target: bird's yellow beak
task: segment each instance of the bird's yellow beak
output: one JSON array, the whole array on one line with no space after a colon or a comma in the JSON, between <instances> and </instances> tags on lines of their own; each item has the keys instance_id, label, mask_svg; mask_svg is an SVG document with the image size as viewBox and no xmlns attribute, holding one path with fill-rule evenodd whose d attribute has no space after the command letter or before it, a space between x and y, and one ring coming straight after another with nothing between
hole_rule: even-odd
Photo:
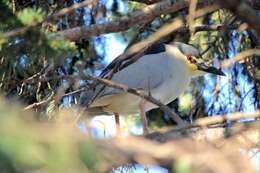
<instances>
[{"instance_id":1,"label":"bird's yellow beak","mask_svg":"<svg viewBox=\"0 0 260 173\"><path fill-rule=\"evenodd\" d=\"M204 63L201 63L197 64L197 66L198 70L203 71L209 73L215 74L216 75L225 76L225 73L220 69L210 66L209 66Z\"/></svg>"}]
</instances>

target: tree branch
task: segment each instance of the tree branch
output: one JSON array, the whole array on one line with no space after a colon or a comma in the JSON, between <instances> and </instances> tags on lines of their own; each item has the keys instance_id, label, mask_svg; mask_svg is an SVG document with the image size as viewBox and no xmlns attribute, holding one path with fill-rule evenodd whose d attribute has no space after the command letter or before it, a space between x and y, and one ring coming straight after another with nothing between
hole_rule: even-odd
<instances>
[{"instance_id":1,"label":"tree branch","mask_svg":"<svg viewBox=\"0 0 260 173\"><path fill-rule=\"evenodd\" d=\"M155 132L148 135L146 136L151 139L155 139L158 141L165 141L177 138L181 136L182 138L185 134L188 136L192 135L198 132L202 129L208 128L215 127L224 126L224 130L226 127L227 129L232 126L232 123L237 123L235 122L239 120L252 119L259 119L260 117L260 112L258 111L259 112L249 113L243 113L239 112L226 115L218 115L209 117L201 118L197 120L193 123L184 127L165 128L156 132ZM241 123L241 124L246 126L242 126L242 128L246 128L248 127L246 122L243 123L245 124ZM228 122L231 124L222 124L225 123ZM211 137L216 139L216 136ZM235 131L233 131L229 133L233 133Z\"/></svg>"},{"instance_id":2,"label":"tree branch","mask_svg":"<svg viewBox=\"0 0 260 173\"><path fill-rule=\"evenodd\" d=\"M185 136L169 141L163 143L159 143L142 138L132 137L119 138L114 140L104 139L94 144L100 152L113 156L114 165L110 165L110 168L135 161L136 162L144 164L157 164L164 166L170 167L179 160L186 157L185 161L197 172L208 172L219 173L227 171L230 173L237 173L241 172L254 173L257 171L251 165L248 159L239 152L241 145L237 144L237 140L232 140L235 138L239 138L245 135L252 135L254 136L253 140L257 148L257 126L253 126L253 129L244 129L237 134L232 134L235 136L226 139L222 137L217 140L210 138L201 138L200 133L197 137L195 133L193 138ZM204 135L209 130L212 137L212 133L211 129L204 129ZM225 129L220 132L225 134Z\"/></svg>"},{"instance_id":3,"label":"tree branch","mask_svg":"<svg viewBox=\"0 0 260 173\"><path fill-rule=\"evenodd\" d=\"M238 62L244 60L244 59L257 54L259 55L260 53L260 49L258 48L254 48L256 49L249 49L241 52L237 54L236 55L236 56L230 59L223 61L222 66L226 68L228 68L233 64L236 62Z\"/></svg>"},{"instance_id":4,"label":"tree branch","mask_svg":"<svg viewBox=\"0 0 260 173\"><path fill-rule=\"evenodd\" d=\"M124 31L132 27L140 25L152 20L156 17L158 17L163 14L167 14L179 11L180 10L187 8L189 4L189 0L185 0L181 2L177 2L174 0L167 0L165 1L161 1L155 4L153 4L143 8L142 10L135 11L130 14L131 15L121 17L118 21L106 22L108 23L100 24L95 24L88 26L77 27L57 32L57 34L70 40L75 41L85 38L88 38L94 35L99 35L107 33ZM200 6L206 6L210 4L211 6L212 2L211 0L203 1L202 0L198 2Z\"/></svg>"}]
</instances>

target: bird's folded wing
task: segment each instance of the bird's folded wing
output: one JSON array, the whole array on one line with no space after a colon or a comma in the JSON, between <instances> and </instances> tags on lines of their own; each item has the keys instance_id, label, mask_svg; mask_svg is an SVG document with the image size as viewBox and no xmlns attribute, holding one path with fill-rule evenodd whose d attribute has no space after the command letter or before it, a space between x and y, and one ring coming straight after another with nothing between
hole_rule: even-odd
<instances>
[{"instance_id":1,"label":"bird's folded wing","mask_svg":"<svg viewBox=\"0 0 260 173\"><path fill-rule=\"evenodd\" d=\"M140 58L139 60L120 71L114 74L114 75L111 80L114 82L118 83L123 84L131 88L139 89L144 90L148 92L152 90L160 85L164 82L167 77L167 69L169 65L167 63L167 58L158 56L160 54L151 54L148 56L146 55ZM106 87L99 97L100 97L117 93L121 92L123 92L118 89L107 87Z\"/></svg>"}]
</instances>

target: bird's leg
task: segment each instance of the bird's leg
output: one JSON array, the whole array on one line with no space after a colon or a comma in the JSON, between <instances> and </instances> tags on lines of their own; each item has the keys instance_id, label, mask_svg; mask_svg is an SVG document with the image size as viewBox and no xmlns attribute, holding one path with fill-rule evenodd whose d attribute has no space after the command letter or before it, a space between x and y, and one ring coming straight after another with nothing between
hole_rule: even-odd
<instances>
[{"instance_id":1,"label":"bird's leg","mask_svg":"<svg viewBox=\"0 0 260 173\"><path fill-rule=\"evenodd\" d=\"M148 124L145 111L144 107L145 101L145 99L143 98L141 98L141 101L139 105L140 112L142 124L143 126L143 134L146 135L149 133L148 126Z\"/></svg>"},{"instance_id":2,"label":"bird's leg","mask_svg":"<svg viewBox=\"0 0 260 173\"><path fill-rule=\"evenodd\" d=\"M120 123L120 118L118 113L114 113L115 115L116 129L116 136L121 136Z\"/></svg>"}]
</instances>

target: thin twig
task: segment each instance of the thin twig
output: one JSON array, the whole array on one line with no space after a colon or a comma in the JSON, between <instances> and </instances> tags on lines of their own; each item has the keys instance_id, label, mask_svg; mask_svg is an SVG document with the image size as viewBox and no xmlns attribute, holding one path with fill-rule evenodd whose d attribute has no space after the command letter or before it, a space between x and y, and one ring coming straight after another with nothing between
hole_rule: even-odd
<instances>
[{"instance_id":1,"label":"thin twig","mask_svg":"<svg viewBox=\"0 0 260 173\"><path fill-rule=\"evenodd\" d=\"M209 117L201 118L197 120L193 123L184 127L177 127L172 129L171 132L176 131L181 131L193 128L200 127L198 128L207 127L211 125L214 125L226 122L227 121L233 121L250 118L260 118L260 111L257 111L253 113L243 113L239 112L230 114L217 116L213 116Z\"/></svg>"},{"instance_id":2,"label":"thin twig","mask_svg":"<svg viewBox=\"0 0 260 173\"><path fill-rule=\"evenodd\" d=\"M28 110L41 106L41 105L49 103L52 99L54 95L54 93L51 93L51 95L47 97L48 98L42 101L31 104L25 107L24 110Z\"/></svg>"}]
</instances>

